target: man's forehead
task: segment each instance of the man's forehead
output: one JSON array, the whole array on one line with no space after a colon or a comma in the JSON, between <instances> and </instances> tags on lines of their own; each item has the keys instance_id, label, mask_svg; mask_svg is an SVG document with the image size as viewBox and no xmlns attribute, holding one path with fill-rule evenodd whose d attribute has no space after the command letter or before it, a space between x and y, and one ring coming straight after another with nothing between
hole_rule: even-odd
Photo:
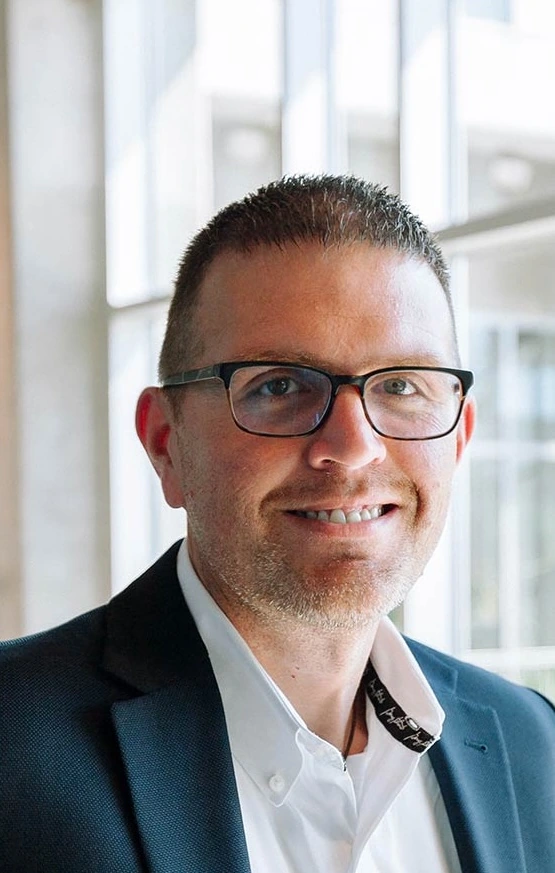
<instances>
[{"instance_id":1,"label":"man's forehead","mask_svg":"<svg viewBox=\"0 0 555 873\"><path fill-rule=\"evenodd\" d=\"M368 298L391 285L395 278L410 281L422 274L444 296L440 283L430 265L424 260L393 248L377 247L366 241L325 246L317 241L305 241L298 243L292 242L282 246L260 245L246 251L226 250L219 253L208 266L199 290L200 301L207 296L222 299L254 281L258 296L266 291L286 293L291 282L304 283L303 289L306 294L330 288L327 278L334 277L337 291L341 293L343 280L351 285L355 282ZM399 286L398 305L403 302Z\"/></svg>"},{"instance_id":2,"label":"man's forehead","mask_svg":"<svg viewBox=\"0 0 555 873\"><path fill-rule=\"evenodd\" d=\"M337 369L343 361L348 373L353 367L397 365L400 361L434 363L452 362L453 336L445 294L437 278L427 263L392 249L378 249L364 243L326 248L315 243L283 247L259 247L248 253L224 252L215 259L204 283L196 326L205 346L207 363L217 360L296 360L325 368L335 361Z\"/></svg>"},{"instance_id":3,"label":"man's forehead","mask_svg":"<svg viewBox=\"0 0 555 873\"><path fill-rule=\"evenodd\" d=\"M282 302L281 317L291 317L293 307L300 309L307 300L313 308L314 317L329 310L331 297L336 315L345 318L355 317L359 308L369 315L373 307L377 316L385 316L387 311L402 317L405 312L419 309L423 317L433 305L449 315L446 295L430 265L423 260L391 248L377 248L365 242L326 247L315 242L283 246L259 246L248 252L224 251L215 258L207 271L199 293L199 306L208 313L215 305L223 312L227 307L235 313L263 315L264 306Z\"/></svg>"}]
</instances>

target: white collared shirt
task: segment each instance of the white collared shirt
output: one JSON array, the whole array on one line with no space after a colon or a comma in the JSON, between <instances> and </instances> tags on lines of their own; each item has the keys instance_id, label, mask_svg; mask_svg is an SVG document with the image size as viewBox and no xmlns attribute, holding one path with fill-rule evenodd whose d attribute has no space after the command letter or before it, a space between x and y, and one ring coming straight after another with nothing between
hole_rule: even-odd
<instances>
[{"instance_id":1,"label":"white collared shirt","mask_svg":"<svg viewBox=\"0 0 555 873\"><path fill-rule=\"evenodd\" d=\"M388 618L380 622L370 657L378 677L376 693L367 695L366 713L369 738L365 752L349 757L346 771L340 750L313 733L253 655L246 643L205 589L192 568L185 540L178 553L177 570L182 591L208 652L222 698L252 873L308 873L462 873L439 787L426 754L391 733L391 721L405 729L408 720L408 735L418 742L422 734L439 738L444 715L429 685L403 639ZM394 712L383 699L389 693L403 709Z\"/></svg>"}]
</instances>

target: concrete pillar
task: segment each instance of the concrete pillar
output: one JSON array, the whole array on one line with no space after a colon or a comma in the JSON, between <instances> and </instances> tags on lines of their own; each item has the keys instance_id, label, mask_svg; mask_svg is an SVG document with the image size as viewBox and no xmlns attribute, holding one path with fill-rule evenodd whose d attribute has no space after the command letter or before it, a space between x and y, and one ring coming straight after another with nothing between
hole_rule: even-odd
<instances>
[{"instance_id":1,"label":"concrete pillar","mask_svg":"<svg viewBox=\"0 0 555 873\"><path fill-rule=\"evenodd\" d=\"M110 588L107 387L107 327L105 289L102 31L102 0L77 3L72 0L5 0L11 193L12 280L14 351L11 363L17 395L18 492L20 496L19 542L21 633L49 627L107 598Z\"/></svg>"},{"instance_id":2,"label":"concrete pillar","mask_svg":"<svg viewBox=\"0 0 555 873\"><path fill-rule=\"evenodd\" d=\"M0 639L19 633L22 623L21 584L19 554L19 536L16 403L14 345L13 289L12 276L8 128L8 106L5 4L0 2Z\"/></svg>"}]
</instances>

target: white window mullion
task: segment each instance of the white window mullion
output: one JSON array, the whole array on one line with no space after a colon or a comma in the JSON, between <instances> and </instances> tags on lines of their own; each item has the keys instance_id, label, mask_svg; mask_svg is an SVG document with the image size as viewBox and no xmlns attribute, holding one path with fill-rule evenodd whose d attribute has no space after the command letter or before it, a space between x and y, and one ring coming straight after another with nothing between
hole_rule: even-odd
<instances>
[{"instance_id":1,"label":"white window mullion","mask_svg":"<svg viewBox=\"0 0 555 873\"><path fill-rule=\"evenodd\" d=\"M469 546L471 535L471 510L470 456L472 449L470 445L466 450L456 475L456 481L453 505L453 529L451 559L451 611L449 616L451 647L453 652L460 652L471 647L472 623L471 594L471 557ZM470 326L469 320L468 283L468 260L464 255L453 257L450 264L452 292L456 315L458 341L463 366L468 365Z\"/></svg>"},{"instance_id":2,"label":"white window mullion","mask_svg":"<svg viewBox=\"0 0 555 873\"><path fill-rule=\"evenodd\" d=\"M499 483L499 588L500 648L513 649L519 646L520 638L519 615L519 583L520 561L518 488L519 459L518 452L510 451L504 455ZM499 421L504 440L511 446L517 446L518 434L518 419L515 413L514 398L514 387L517 381L518 343L518 333L515 329L500 331L498 370Z\"/></svg>"}]
</instances>

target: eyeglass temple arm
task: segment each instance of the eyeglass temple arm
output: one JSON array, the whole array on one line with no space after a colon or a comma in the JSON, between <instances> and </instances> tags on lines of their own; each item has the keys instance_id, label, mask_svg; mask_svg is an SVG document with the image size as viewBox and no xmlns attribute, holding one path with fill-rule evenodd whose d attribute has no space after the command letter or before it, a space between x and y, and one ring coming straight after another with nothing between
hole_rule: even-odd
<instances>
[{"instance_id":1,"label":"eyeglass temple arm","mask_svg":"<svg viewBox=\"0 0 555 873\"><path fill-rule=\"evenodd\" d=\"M193 382L206 380L214 378L220 378L220 365L213 365L195 370L178 373L164 379L162 383L162 387L175 387Z\"/></svg>"}]
</instances>

